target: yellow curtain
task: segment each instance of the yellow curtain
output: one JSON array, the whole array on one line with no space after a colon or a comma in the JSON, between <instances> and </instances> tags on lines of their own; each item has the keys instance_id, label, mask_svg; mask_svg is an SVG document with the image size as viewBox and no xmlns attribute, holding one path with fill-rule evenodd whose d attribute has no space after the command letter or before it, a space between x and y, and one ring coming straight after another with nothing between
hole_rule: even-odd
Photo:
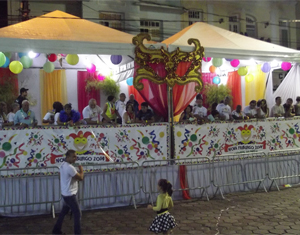
<instances>
[{"instance_id":1,"label":"yellow curtain","mask_svg":"<svg viewBox=\"0 0 300 235\"><path fill-rule=\"evenodd\" d=\"M266 87L266 80L267 74L263 73L261 70L261 65L257 65L253 66L249 66L248 69L248 74L252 74L254 78L251 82L245 81L245 105L247 106L250 102L252 100L256 100L263 99Z\"/></svg>"},{"instance_id":2,"label":"yellow curtain","mask_svg":"<svg viewBox=\"0 0 300 235\"><path fill-rule=\"evenodd\" d=\"M43 70L40 70L40 87L41 109L41 117L43 118L44 116L48 111L53 109L53 104L56 100L57 101L61 102L63 105L67 103L67 98L66 77L65 70L55 70L51 73L47 73Z\"/></svg>"}]
</instances>

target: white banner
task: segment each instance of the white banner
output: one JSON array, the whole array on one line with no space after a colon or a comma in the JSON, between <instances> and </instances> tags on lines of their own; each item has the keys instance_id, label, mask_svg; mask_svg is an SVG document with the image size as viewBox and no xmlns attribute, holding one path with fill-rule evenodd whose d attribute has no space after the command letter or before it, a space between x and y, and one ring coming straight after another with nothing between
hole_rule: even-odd
<instances>
[{"instance_id":1,"label":"white banner","mask_svg":"<svg viewBox=\"0 0 300 235\"><path fill-rule=\"evenodd\" d=\"M0 169L12 169L41 167L58 166L64 160L67 149L75 149L78 157L77 164L84 164L114 162L125 162L136 161L140 163L146 160L160 160L169 158L168 135L168 124L164 123L157 123L149 126L139 125L109 127L95 126L82 126L70 129L63 127L52 127L48 126L31 129L18 129L0 130Z\"/></svg>"},{"instance_id":2,"label":"white banner","mask_svg":"<svg viewBox=\"0 0 300 235\"><path fill-rule=\"evenodd\" d=\"M299 122L300 120L297 116L296 118L286 119L280 119L272 118L260 121L254 120L243 122L217 122L201 125L175 125L174 131L175 141L175 159L203 156L201 157L212 157L216 155L232 154L250 152L265 152L266 154L271 151L278 150L285 150L300 148L300 130Z\"/></svg>"}]
</instances>

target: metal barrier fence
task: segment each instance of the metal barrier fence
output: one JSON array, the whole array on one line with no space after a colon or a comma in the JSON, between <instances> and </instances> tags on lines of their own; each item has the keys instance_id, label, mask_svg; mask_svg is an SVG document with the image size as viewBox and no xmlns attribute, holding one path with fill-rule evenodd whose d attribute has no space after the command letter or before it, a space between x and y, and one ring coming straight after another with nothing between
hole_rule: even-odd
<instances>
[{"instance_id":1,"label":"metal barrier fence","mask_svg":"<svg viewBox=\"0 0 300 235\"><path fill-rule=\"evenodd\" d=\"M59 167L48 167L46 168L32 168L8 169L4 169L0 170L0 186L1 190L0 195L0 207L6 208L11 207L9 211L15 211L15 208L24 206L26 211L28 210L28 206L32 205L41 204L51 204L51 208L53 216L55 218L54 203L61 201L60 182Z\"/></svg>"},{"instance_id":2,"label":"metal barrier fence","mask_svg":"<svg viewBox=\"0 0 300 235\"><path fill-rule=\"evenodd\" d=\"M157 186L159 179L167 179L172 182L174 193L176 192L179 193L183 191L190 191L188 192L199 190L201 197L204 195L206 196L207 200L209 200L207 190L210 186L210 162L209 158L205 157L201 157L197 158L165 160L154 160L144 161L142 164L143 171L142 190L146 195L149 195L152 205L154 201L152 195L158 193L158 188ZM180 181L180 175L179 166L186 166L186 176L189 186L186 188L181 188Z\"/></svg>"},{"instance_id":3,"label":"metal barrier fence","mask_svg":"<svg viewBox=\"0 0 300 235\"><path fill-rule=\"evenodd\" d=\"M276 187L279 192L279 185L284 185L293 183L295 184L299 184L300 182L300 149L292 149L290 150L279 150L272 152L271 151L268 155L268 167L269 165L268 173L268 177L271 181L271 185L270 185L269 189L270 191L274 183Z\"/></svg>"},{"instance_id":4,"label":"metal barrier fence","mask_svg":"<svg viewBox=\"0 0 300 235\"><path fill-rule=\"evenodd\" d=\"M84 180L79 185L78 195L79 201L83 204L85 208L90 207L96 207L102 204L106 205L111 204L116 204L117 202L121 202L122 198L126 201L126 198L130 197L130 204L132 200L135 209L136 208L135 195L140 192L140 188L141 170L137 162L117 162L115 163L96 164L90 165L84 165L84 169L87 170Z\"/></svg>"},{"instance_id":5,"label":"metal barrier fence","mask_svg":"<svg viewBox=\"0 0 300 235\"><path fill-rule=\"evenodd\" d=\"M256 189L256 191L261 187L267 192L265 184L265 180L271 180L270 189L274 184L279 191L279 184L294 183L300 183L300 149L285 151L275 151L268 154L261 152L216 156L211 159L205 157L181 159L159 160L154 160L144 161L141 166L136 162L122 162L91 165L84 165L85 175L84 181L79 184L78 198L81 204L86 208L94 208L100 205L117 204L132 203L136 209L136 195L143 192L153 204L153 195L158 193L157 183L159 179L164 178L172 182L175 196L179 196L184 191L189 191L192 198L205 196L209 201L208 189L214 189L213 194L215 195L219 192L224 199L224 192L250 190ZM9 208L23 208L24 211L30 210L30 206L38 204L51 204L52 213L54 214L54 203L61 201L59 167L49 167L47 168L26 168L13 170L7 169L0 170L0 208ZM188 183L187 188L182 188L180 181L180 169L183 165L186 171L184 173Z\"/></svg>"},{"instance_id":6,"label":"metal barrier fence","mask_svg":"<svg viewBox=\"0 0 300 235\"><path fill-rule=\"evenodd\" d=\"M224 198L223 187L231 191L244 191L246 188L251 189L256 188L256 192L259 188L261 184L266 193L267 191L266 187L264 183L267 177L267 157L265 153L261 152L255 152L253 153L247 153L231 155L226 155L216 156L211 160L212 164L212 185L217 188L214 194L215 196L219 190L221 194L222 198Z\"/></svg>"}]
</instances>

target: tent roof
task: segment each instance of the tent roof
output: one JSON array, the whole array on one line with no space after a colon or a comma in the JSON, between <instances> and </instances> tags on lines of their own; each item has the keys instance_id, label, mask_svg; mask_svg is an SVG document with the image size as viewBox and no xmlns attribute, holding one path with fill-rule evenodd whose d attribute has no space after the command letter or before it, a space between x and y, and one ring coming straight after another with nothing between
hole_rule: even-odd
<instances>
[{"instance_id":1,"label":"tent roof","mask_svg":"<svg viewBox=\"0 0 300 235\"><path fill-rule=\"evenodd\" d=\"M191 51L193 44L192 46L187 43L188 39L193 38L198 39L205 50L205 56L210 57L214 57L238 59L249 59L251 58L264 61L276 59L286 61L300 61L300 51L273 44L242 35L202 22L197 22L186 28L162 42L168 45L171 51L172 51L179 47L184 51Z\"/></svg>"},{"instance_id":2,"label":"tent roof","mask_svg":"<svg viewBox=\"0 0 300 235\"><path fill-rule=\"evenodd\" d=\"M132 42L133 35L126 33L86 20L80 18L58 10L33 19L6 27L0 29L0 51L28 52L32 50L36 52L51 53L90 54L102 54L133 55L134 46Z\"/></svg>"}]
</instances>

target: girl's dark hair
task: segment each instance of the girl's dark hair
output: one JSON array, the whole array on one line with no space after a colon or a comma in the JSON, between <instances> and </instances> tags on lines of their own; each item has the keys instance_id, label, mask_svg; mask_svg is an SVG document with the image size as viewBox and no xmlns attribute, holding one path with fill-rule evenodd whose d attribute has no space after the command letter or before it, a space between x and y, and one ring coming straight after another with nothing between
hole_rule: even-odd
<instances>
[{"instance_id":1,"label":"girl's dark hair","mask_svg":"<svg viewBox=\"0 0 300 235\"><path fill-rule=\"evenodd\" d=\"M132 107L133 112L134 110L132 103L128 103L126 106L126 111L128 111L128 108L131 107Z\"/></svg>"},{"instance_id":2,"label":"girl's dark hair","mask_svg":"<svg viewBox=\"0 0 300 235\"><path fill-rule=\"evenodd\" d=\"M214 110L215 110L218 105L219 104L215 102L214 104L213 102L211 109Z\"/></svg>"},{"instance_id":3,"label":"girl's dark hair","mask_svg":"<svg viewBox=\"0 0 300 235\"><path fill-rule=\"evenodd\" d=\"M173 191L172 186L172 184L165 179L160 179L158 183L158 184L161 188L164 193L166 193L166 192L170 195L168 196L172 196Z\"/></svg>"},{"instance_id":4,"label":"girl's dark hair","mask_svg":"<svg viewBox=\"0 0 300 235\"><path fill-rule=\"evenodd\" d=\"M267 101L264 99L262 99L258 101L261 101L261 106L264 102L265 106L263 107L260 108L264 111L263 112L267 113L268 106L267 105Z\"/></svg>"},{"instance_id":5,"label":"girl's dark hair","mask_svg":"<svg viewBox=\"0 0 300 235\"><path fill-rule=\"evenodd\" d=\"M61 103L57 101L53 103L53 109L55 109L55 113L57 113L64 109L63 105L61 104L63 103Z\"/></svg>"},{"instance_id":6,"label":"girl's dark hair","mask_svg":"<svg viewBox=\"0 0 300 235\"><path fill-rule=\"evenodd\" d=\"M115 97L111 95L110 96L109 95L107 99L109 102L112 101Z\"/></svg>"},{"instance_id":7,"label":"girl's dark hair","mask_svg":"<svg viewBox=\"0 0 300 235\"><path fill-rule=\"evenodd\" d=\"M187 108L190 108L191 112L193 111L193 107L190 105L189 105L185 108L184 112L186 113Z\"/></svg>"},{"instance_id":8,"label":"girl's dark hair","mask_svg":"<svg viewBox=\"0 0 300 235\"><path fill-rule=\"evenodd\" d=\"M73 104L69 103L64 105L64 109L68 108L72 109L72 105Z\"/></svg>"}]
</instances>

